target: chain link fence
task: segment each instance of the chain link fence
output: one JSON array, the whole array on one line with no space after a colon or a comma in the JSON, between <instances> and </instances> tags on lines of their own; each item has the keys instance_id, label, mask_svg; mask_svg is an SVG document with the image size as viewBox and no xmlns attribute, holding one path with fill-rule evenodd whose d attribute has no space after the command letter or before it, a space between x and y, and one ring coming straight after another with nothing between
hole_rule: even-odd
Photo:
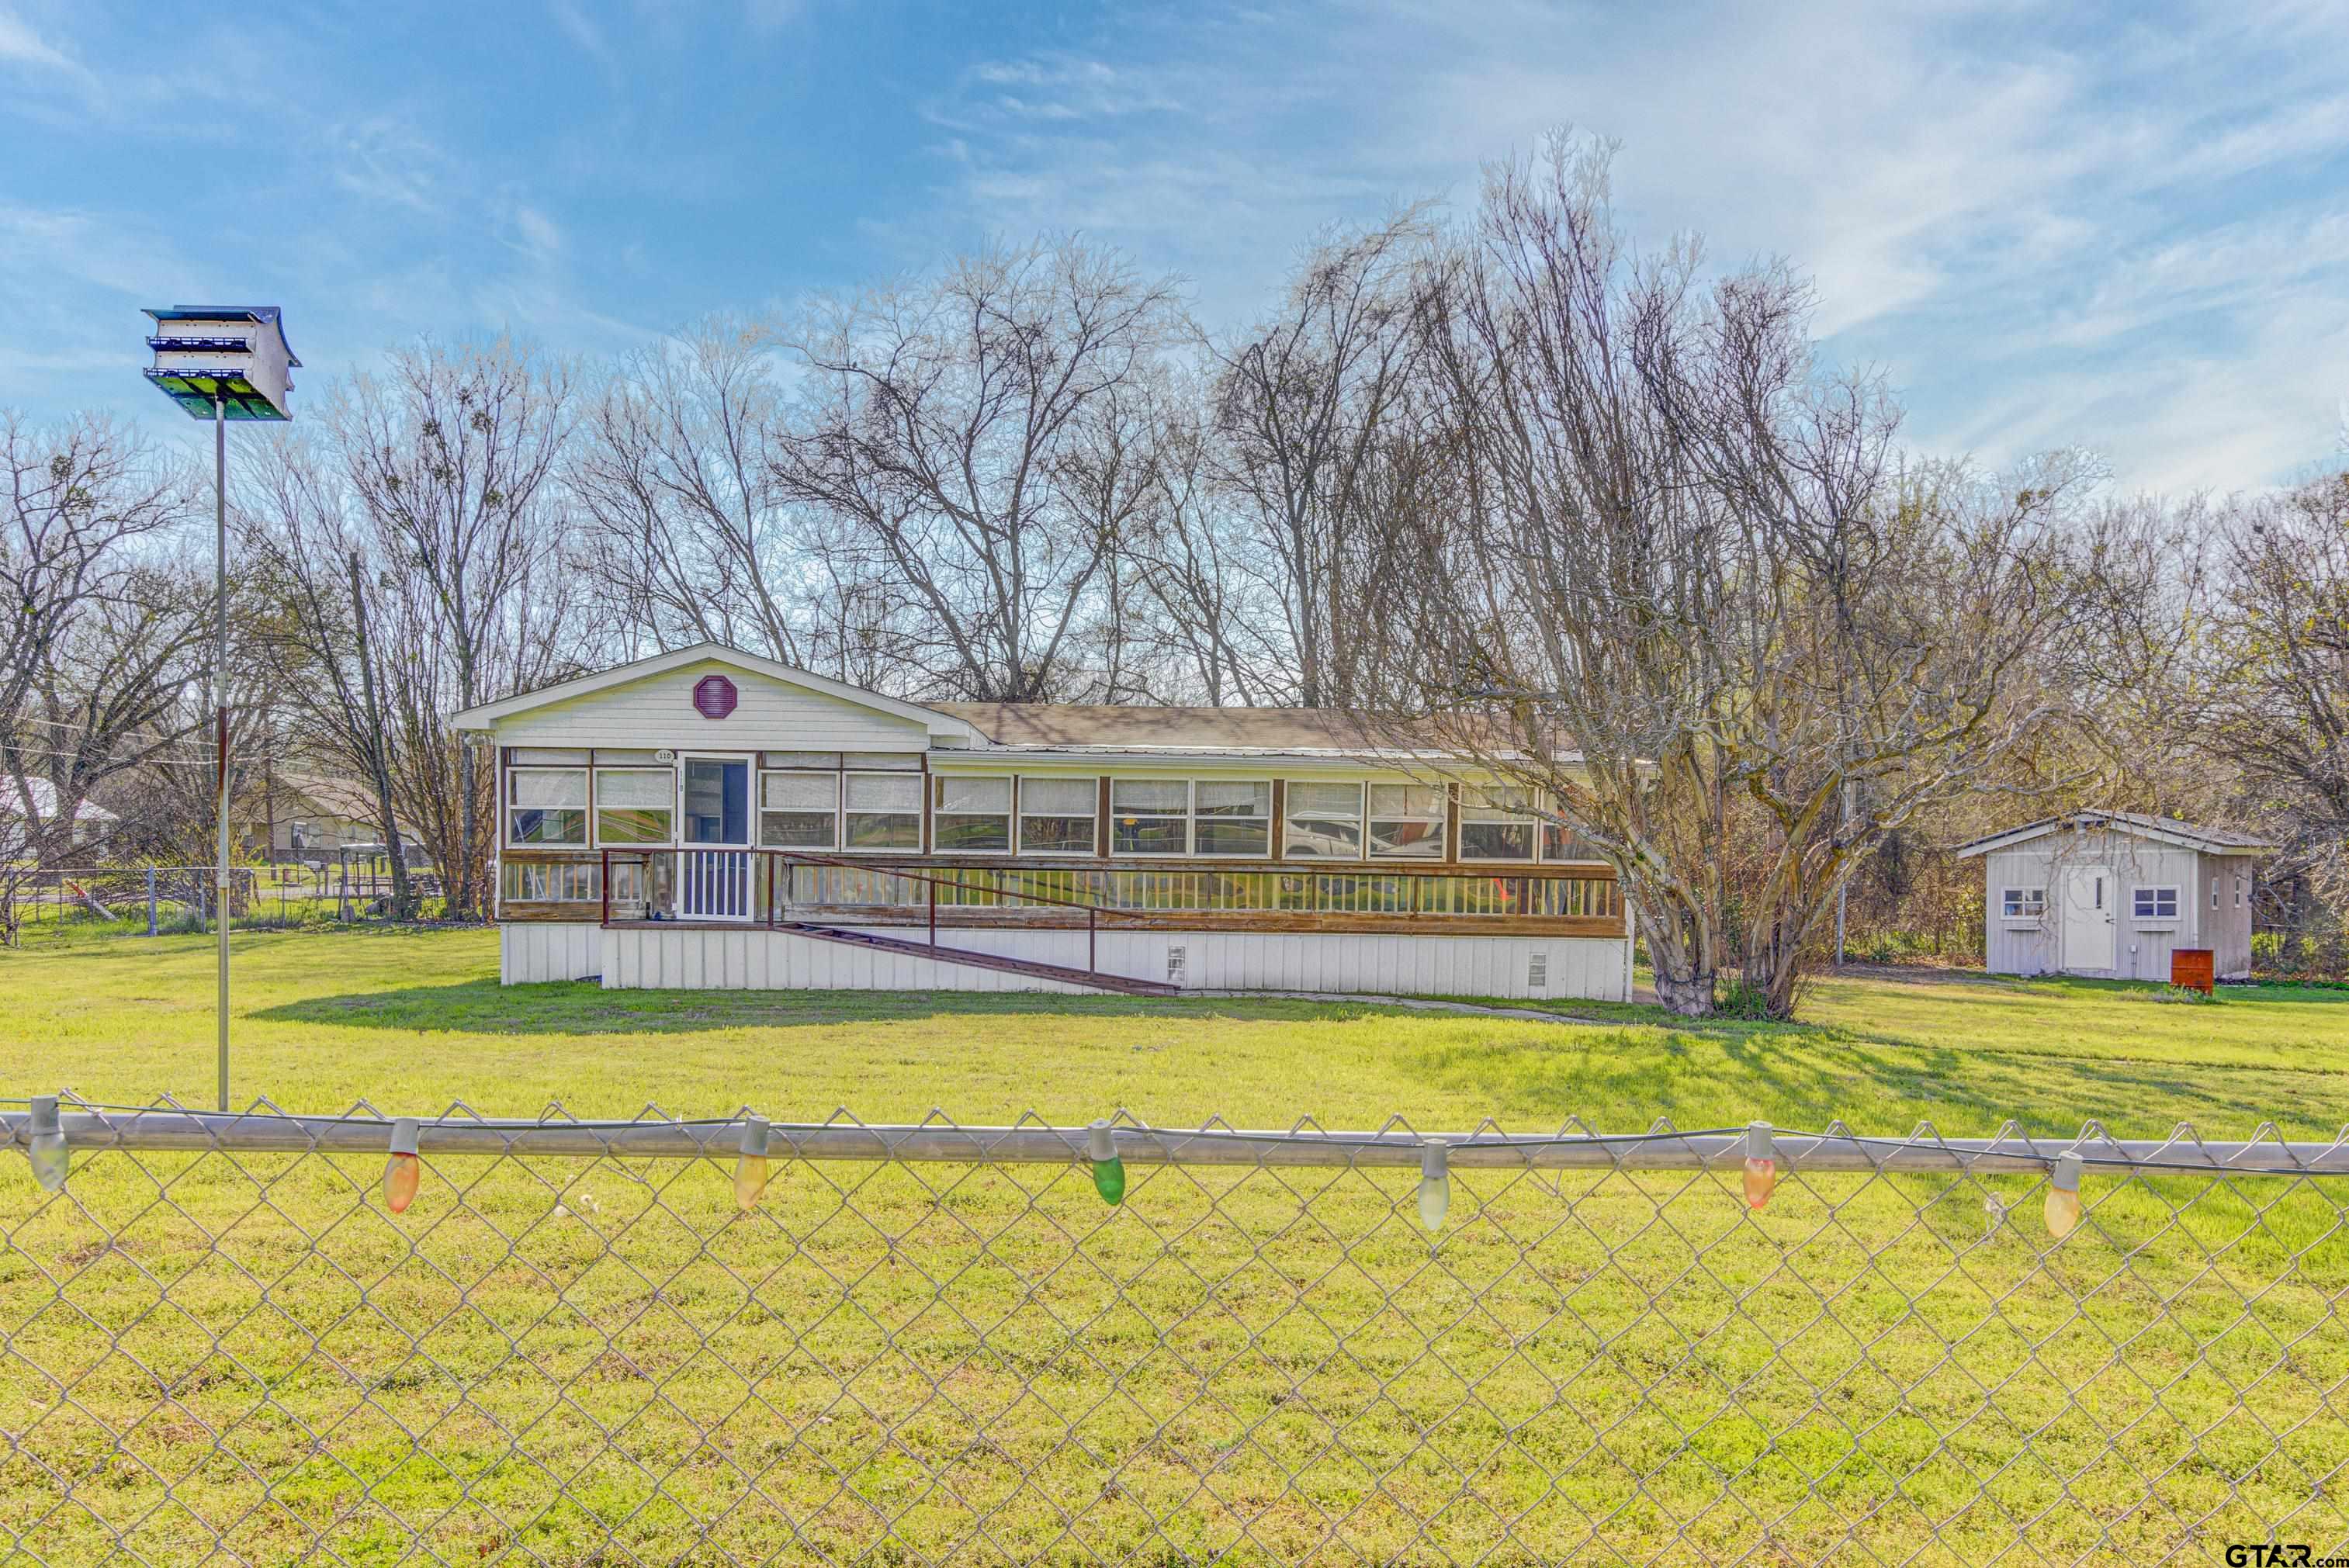
<instances>
[{"instance_id":1,"label":"chain link fence","mask_svg":"<svg viewBox=\"0 0 2349 1568\"><path fill-rule=\"evenodd\" d=\"M88 1107L11 1109L0 1229L0 1562L679 1563L2207 1563L2249 1544L2349 1552L2347 1142L2171 1139L1857 1137L1845 1130L1445 1134L1160 1129L681 1119L490 1121L459 1108L429 1120Z\"/></svg>"}]
</instances>

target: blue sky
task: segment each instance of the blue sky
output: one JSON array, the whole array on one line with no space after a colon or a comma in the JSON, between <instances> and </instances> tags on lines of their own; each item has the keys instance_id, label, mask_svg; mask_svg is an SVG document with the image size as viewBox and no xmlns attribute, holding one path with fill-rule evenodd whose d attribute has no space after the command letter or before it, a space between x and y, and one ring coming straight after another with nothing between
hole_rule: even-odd
<instances>
[{"instance_id":1,"label":"blue sky","mask_svg":"<svg viewBox=\"0 0 2349 1568\"><path fill-rule=\"evenodd\" d=\"M816 0L478 0L469 7L331 1L221 8L81 0L0 0L0 295L16 317L0 348L0 402L42 417L97 405L177 435L176 416L136 378L144 304L279 302L312 385L419 333L513 332L587 356L631 348L707 312L787 306L809 292L921 267L990 235L1077 228L1183 280L1211 326L1243 325L1314 230L1420 196L1472 201L1479 165L1565 121L1621 140L1618 189L1640 234L1700 228L1721 261L1781 253L1816 280L1826 354L1881 370L1909 404L1912 443L1993 463L2053 445L2103 453L2120 489L2235 489L2285 480L2333 452L2349 378L2349 5L2332 0L2176 4L1523 5L853 5Z\"/></svg>"}]
</instances>

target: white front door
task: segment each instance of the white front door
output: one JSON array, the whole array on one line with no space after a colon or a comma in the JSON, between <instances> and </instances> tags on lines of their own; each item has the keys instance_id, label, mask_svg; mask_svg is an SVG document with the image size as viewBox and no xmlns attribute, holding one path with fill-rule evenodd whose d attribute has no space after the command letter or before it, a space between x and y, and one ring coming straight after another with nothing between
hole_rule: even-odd
<instances>
[{"instance_id":1,"label":"white front door","mask_svg":"<svg viewBox=\"0 0 2349 1568\"><path fill-rule=\"evenodd\" d=\"M2073 972L2112 971L2116 965L2116 943L2114 905L2118 882L2110 867L2083 866L2067 869L2063 882L2063 968Z\"/></svg>"},{"instance_id":2,"label":"white front door","mask_svg":"<svg viewBox=\"0 0 2349 1568\"><path fill-rule=\"evenodd\" d=\"M691 919L749 920L752 914L754 856L750 849L750 789L752 771L750 758L688 756L680 760L680 849L677 883L679 916Z\"/></svg>"}]
</instances>

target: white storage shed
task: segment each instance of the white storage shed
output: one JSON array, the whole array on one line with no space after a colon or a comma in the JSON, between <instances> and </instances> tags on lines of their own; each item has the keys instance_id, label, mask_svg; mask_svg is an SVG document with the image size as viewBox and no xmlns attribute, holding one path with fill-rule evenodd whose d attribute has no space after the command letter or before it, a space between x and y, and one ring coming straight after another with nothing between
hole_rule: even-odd
<instances>
[{"instance_id":1,"label":"white storage shed","mask_svg":"<svg viewBox=\"0 0 2349 1568\"><path fill-rule=\"evenodd\" d=\"M1990 973L2027 975L2052 973L2165 982L2171 978L2171 954L2179 949L2209 949L2219 979L2246 979L2250 974L2254 866L2274 844L2238 831L2133 813L2092 811L2035 821L1961 845L1959 858L1981 858L1985 864L1985 966Z\"/></svg>"}]
</instances>

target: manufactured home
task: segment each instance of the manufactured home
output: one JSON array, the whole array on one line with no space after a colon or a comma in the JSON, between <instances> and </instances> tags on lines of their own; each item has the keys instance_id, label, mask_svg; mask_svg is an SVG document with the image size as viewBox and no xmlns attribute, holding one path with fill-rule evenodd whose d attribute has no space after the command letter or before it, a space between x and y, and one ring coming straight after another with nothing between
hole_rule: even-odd
<instances>
[{"instance_id":1,"label":"manufactured home","mask_svg":"<svg viewBox=\"0 0 2349 1568\"><path fill-rule=\"evenodd\" d=\"M2257 859L2276 848L2271 842L2230 830L2124 812L2093 811L2036 821L1963 844L1956 853L1985 862L1985 967L1992 973L2028 975L2052 973L2165 982L2172 976L2172 954L2179 950L2209 950L2218 979L2250 977L2253 881Z\"/></svg>"},{"instance_id":2,"label":"manufactured home","mask_svg":"<svg viewBox=\"0 0 2349 1568\"><path fill-rule=\"evenodd\" d=\"M467 710L458 726L496 748L502 979L512 983L598 977L605 987L1109 990L1154 994L1223 988L1630 999L1630 923L1614 875L1521 790L1482 786L1444 758L1370 737L1340 715L1321 710L913 703L719 645L704 644Z\"/></svg>"}]
</instances>

